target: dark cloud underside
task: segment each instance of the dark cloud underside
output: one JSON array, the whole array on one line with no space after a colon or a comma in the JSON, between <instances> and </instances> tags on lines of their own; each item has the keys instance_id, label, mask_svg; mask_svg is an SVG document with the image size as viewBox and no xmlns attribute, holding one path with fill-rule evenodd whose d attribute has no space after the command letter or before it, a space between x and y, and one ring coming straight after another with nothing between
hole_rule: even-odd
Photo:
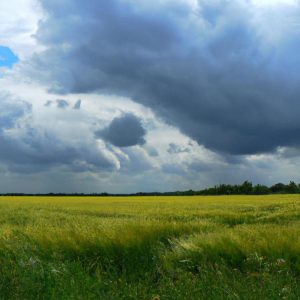
<instances>
[{"instance_id":1,"label":"dark cloud underside","mask_svg":"<svg viewBox=\"0 0 300 300\"><path fill-rule=\"evenodd\" d=\"M98 92L129 96L134 100L153 109L158 115L179 128L186 134L210 149L231 154L249 154L272 151L279 146L300 146L300 103L299 99L300 91L300 37L298 27L300 20L300 5L292 7L273 7L270 11L254 9L249 1L200 1L196 8L183 1L163 1L153 4L149 1L91 0L87 3L79 0L67 1L42 0L48 18L39 25L37 40L46 46L47 50L34 56L33 62L35 70L32 74L49 85L52 91L63 93L79 93ZM115 138L109 127L103 136L113 144L122 146L140 143L139 139L129 142Z\"/></svg>"}]
</instances>

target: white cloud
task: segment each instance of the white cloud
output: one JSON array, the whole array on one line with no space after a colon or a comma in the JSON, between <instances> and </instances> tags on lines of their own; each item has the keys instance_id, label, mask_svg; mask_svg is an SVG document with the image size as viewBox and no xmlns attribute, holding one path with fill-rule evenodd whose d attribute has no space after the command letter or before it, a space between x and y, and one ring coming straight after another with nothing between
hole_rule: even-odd
<instances>
[{"instance_id":1,"label":"white cloud","mask_svg":"<svg viewBox=\"0 0 300 300\"><path fill-rule=\"evenodd\" d=\"M4 45L12 48L15 53L22 59L27 57L37 50L38 46L33 36L37 29L39 20L43 15L42 11L40 7L39 1L35 0L10 0L6 1L0 1L0 45Z\"/></svg>"}]
</instances>

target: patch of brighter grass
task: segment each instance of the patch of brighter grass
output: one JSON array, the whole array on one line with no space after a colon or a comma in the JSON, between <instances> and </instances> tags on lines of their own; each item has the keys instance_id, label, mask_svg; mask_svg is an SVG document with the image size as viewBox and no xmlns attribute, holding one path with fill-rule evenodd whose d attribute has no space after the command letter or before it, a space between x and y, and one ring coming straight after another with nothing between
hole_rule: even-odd
<instances>
[{"instance_id":1,"label":"patch of brighter grass","mask_svg":"<svg viewBox=\"0 0 300 300\"><path fill-rule=\"evenodd\" d=\"M300 264L300 197L296 195L272 196L160 197L0 197L0 299L296 299L300 298L299 284Z\"/></svg>"}]
</instances>

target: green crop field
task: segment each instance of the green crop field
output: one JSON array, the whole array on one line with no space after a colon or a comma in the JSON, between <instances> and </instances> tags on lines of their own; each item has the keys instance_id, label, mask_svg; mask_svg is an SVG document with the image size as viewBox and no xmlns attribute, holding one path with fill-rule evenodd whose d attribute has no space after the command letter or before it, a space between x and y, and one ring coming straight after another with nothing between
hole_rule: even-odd
<instances>
[{"instance_id":1,"label":"green crop field","mask_svg":"<svg viewBox=\"0 0 300 300\"><path fill-rule=\"evenodd\" d=\"M0 299L171 299L300 299L300 195L272 195L267 196L167 197L0 197Z\"/></svg>"}]
</instances>

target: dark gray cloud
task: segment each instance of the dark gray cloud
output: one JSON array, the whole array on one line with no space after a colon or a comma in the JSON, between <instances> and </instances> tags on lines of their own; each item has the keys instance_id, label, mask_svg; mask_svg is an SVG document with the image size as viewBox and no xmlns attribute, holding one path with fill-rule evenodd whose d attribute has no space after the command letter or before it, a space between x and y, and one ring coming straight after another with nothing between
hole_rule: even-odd
<instances>
[{"instance_id":1,"label":"dark gray cloud","mask_svg":"<svg viewBox=\"0 0 300 300\"><path fill-rule=\"evenodd\" d=\"M153 147L149 147L149 145L146 149L147 152L150 157L157 157L159 156L159 152Z\"/></svg>"},{"instance_id":2,"label":"dark gray cloud","mask_svg":"<svg viewBox=\"0 0 300 300\"><path fill-rule=\"evenodd\" d=\"M178 127L181 131L205 146L216 151L232 154L250 154L274 151L278 146L300 146L300 103L299 99L300 91L300 38L298 25L300 21L300 4L291 7L283 5L259 11L248 1L206 1L198 0L198 7L192 7L188 1L161 1L155 5L148 1L114 0L90 0L88 4L79 0L69 1L51 1L41 0L43 7L49 17L40 24L36 37L38 42L46 46L47 50L34 56L32 75L48 84L51 90L60 93L83 93L94 92L109 93L131 97L135 101L151 108L168 123ZM127 134L123 142L108 129L106 139L117 145L128 145L141 142L135 140L127 143Z\"/></svg>"},{"instance_id":3,"label":"dark gray cloud","mask_svg":"<svg viewBox=\"0 0 300 300\"><path fill-rule=\"evenodd\" d=\"M62 109L64 109L70 106L70 103L66 100L62 99L58 99L55 101L56 103L56 107ZM81 106L81 100L79 100L73 105L73 109L78 110L80 110ZM54 102L53 100L47 100L44 105L46 107L51 107Z\"/></svg>"},{"instance_id":4,"label":"dark gray cloud","mask_svg":"<svg viewBox=\"0 0 300 300\"><path fill-rule=\"evenodd\" d=\"M81 100L79 100L74 104L73 109L78 110L80 110L81 106Z\"/></svg>"},{"instance_id":5,"label":"dark gray cloud","mask_svg":"<svg viewBox=\"0 0 300 300\"><path fill-rule=\"evenodd\" d=\"M101 138L115 146L120 147L128 147L136 145L141 145L145 143L144 137L146 132L141 123L141 119L137 117L131 113L126 113L119 117L114 118L110 124L105 128L96 132L95 135L97 138Z\"/></svg>"},{"instance_id":6,"label":"dark gray cloud","mask_svg":"<svg viewBox=\"0 0 300 300\"><path fill-rule=\"evenodd\" d=\"M65 100L61 99L57 99L56 102L57 108L64 109L68 107L69 106L69 102Z\"/></svg>"},{"instance_id":7,"label":"dark gray cloud","mask_svg":"<svg viewBox=\"0 0 300 300\"><path fill-rule=\"evenodd\" d=\"M190 148L183 146L178 145L173 143L170 143L167 152L170 154L186 153L190 153L191 152Z\"/></svg>"},{"instance_id":8,"label":"dark gray cloud","mask_svg":"<svg viewBox=\"0 0 300 300\"><path fill-rule=\"evenodd\" d=\"M284 148L279 148L276 153L278 157L283 158L292 159L299 158L300 156L300 147L286 147Z\"/></svg>"},{"instance_id":9,"label":"dark gray cloud","mask_svg":"<svg viewBox=\"0 0 300 300\"><path fill-rule=\"evenodd\" d=\"M44 105L46 107L50 107L53 103L53 101L51 100L47 100Z\"/></svg>"}]
</instances>

